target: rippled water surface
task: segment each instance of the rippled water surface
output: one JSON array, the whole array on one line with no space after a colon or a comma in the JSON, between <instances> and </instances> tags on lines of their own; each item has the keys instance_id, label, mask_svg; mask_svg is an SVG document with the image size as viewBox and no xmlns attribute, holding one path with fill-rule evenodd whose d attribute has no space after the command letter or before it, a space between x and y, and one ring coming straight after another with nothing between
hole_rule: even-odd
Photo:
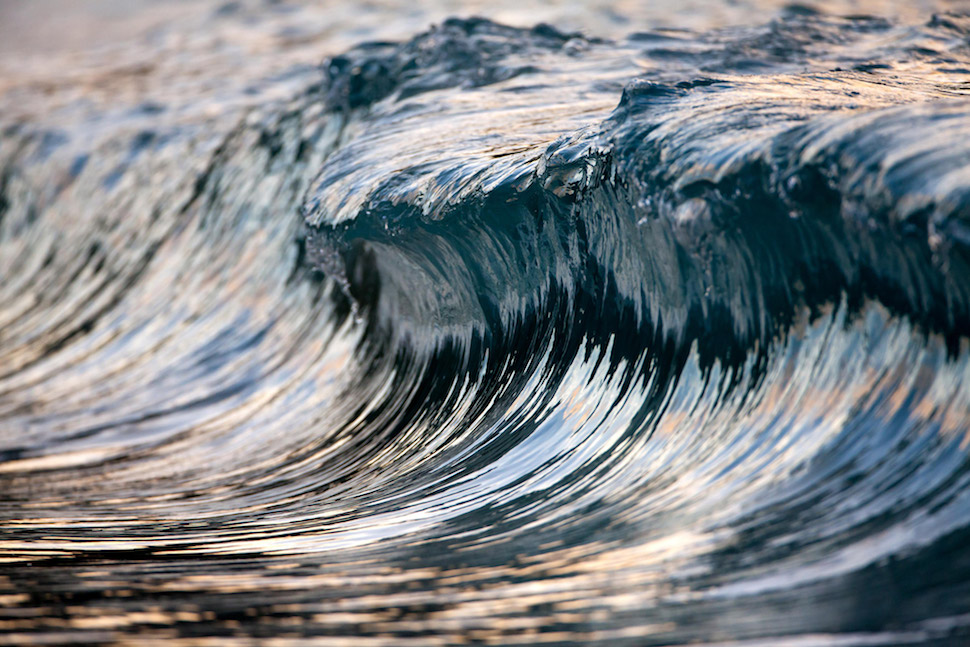
<instances>
[{"instance_id":1,"label":"rippled water surface","mask_svg":"<svg viewBox=\"0 0 970 647\"><path fill-rule=\"evenodd\" d=\"M122 3L3 5L0 74L0 644L369 645L481 644L963 645L970 635L970 5L950 3L719 4L687 1L646 5L346 5Z\"/></svg>"}]
</instances>

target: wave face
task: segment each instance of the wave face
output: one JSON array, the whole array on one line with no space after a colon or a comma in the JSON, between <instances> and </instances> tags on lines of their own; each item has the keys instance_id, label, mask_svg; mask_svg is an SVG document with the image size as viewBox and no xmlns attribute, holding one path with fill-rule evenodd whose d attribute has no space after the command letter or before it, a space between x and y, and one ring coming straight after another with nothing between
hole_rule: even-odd
<instances>
[{"instance_id":1,"label":"wave face","mask_svg":"<svg viewBox=\"0 0 970 647\"><path fill-rule=\"evenodd\" d=\"M193 104L70 114L59 131L26 122L5 126L0 141L0 581L0 624L14 642L288 644L706 644L779 645L964 644L970 634L970 18L945 13L915 26L868 17L833 18L796 6L767 25L701 33L659 29L608 42L541 26L522 30L479 19L452 19L406 42L362 44L316 69L300 68L233 110Z\"/></svg>"}]
</instances>

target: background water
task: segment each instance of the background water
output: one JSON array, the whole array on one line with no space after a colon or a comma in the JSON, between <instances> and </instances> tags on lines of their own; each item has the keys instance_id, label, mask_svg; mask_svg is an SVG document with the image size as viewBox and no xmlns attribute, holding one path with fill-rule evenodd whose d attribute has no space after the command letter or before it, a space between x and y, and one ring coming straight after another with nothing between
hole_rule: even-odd
<instances>
[{"instance_id":1,"label":"background water","mask_svg":"<svg viewBox=\"0 0 970 647\"><path fill-rule=\"evenodd\" d=\"M970 642L970 101L970 21L967 3L707 3L672 4L294 5L283 3L4 3L0 17L0 644L523 644L958 645Z\"/></svg>"}]
</instances>

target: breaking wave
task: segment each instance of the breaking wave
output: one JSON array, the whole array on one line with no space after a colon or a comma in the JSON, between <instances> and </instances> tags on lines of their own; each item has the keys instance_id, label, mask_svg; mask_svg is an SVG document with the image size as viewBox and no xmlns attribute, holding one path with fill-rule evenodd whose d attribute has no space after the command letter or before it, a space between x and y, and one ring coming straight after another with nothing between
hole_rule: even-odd
<instances>
[{"instance_id":1,"label":"breaking wave","mask_svg":"<svg viewBox=\"0 0 970 647\"><path fill-rule=\"evenodd\" d=\"M970 20L942 14L921 25L899 25L871 17L833 18L797 7L765 26L698 33L662 29L608 42L541 26L522 30L479 19L453 19L404 43L367 43L289 79L290 98L259 103L228 126L219 116L147 108L123 121L94 116L60 133L23 123L6 126L0 141L0 556L4 627L24 639L144 644L217 637L227 645L268 638L325 644L355 637L363 644L727 644L957 644L970 638L970 346Z\"/></svg>"}]
</instances>

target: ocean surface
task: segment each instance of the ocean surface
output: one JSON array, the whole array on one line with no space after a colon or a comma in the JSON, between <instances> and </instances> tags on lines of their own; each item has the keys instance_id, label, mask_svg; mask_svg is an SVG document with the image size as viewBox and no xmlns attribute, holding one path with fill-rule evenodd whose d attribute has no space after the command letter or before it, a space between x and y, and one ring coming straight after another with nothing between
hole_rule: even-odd
<instances>
[{"instance_id":1,"label":"ocean surface","mask_svg":"<svg viewBox=\"0 0 970 647\"><path fill-rule=\"evenodd\" d=\"M283 2L124 2L0 4L0 316L0 645L677 645L765 646L970 645L970 2L542 3L291 4Z\"/></svg>"}]
</instances>

